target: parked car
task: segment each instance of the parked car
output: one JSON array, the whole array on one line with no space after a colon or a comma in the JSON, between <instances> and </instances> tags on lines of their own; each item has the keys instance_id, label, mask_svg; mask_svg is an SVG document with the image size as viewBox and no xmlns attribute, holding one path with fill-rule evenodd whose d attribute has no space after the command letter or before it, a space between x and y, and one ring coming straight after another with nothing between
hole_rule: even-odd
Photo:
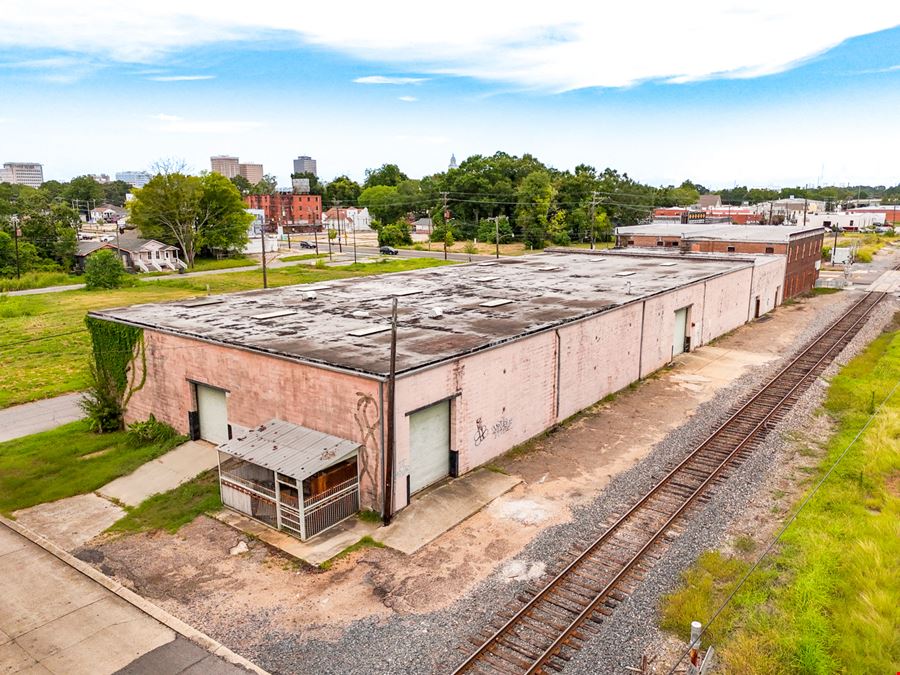
<instances>
[{"instance_id":1,"label":"parked car","mask_svg":"<svg viewBox=\"0 0 900 675\"><path fill-rule=\"evenodd\" d=\"M303 239L300 243L300 248L307 249L315 249L316 247L314 243L304 240Z\"/></svg>"},{"instance_id":2,"label":"parked car","mask_svg":"<svg viewBox=\"0 0 900 675\"><path fill-rule=\"evenodd\" d=\"M398 255L398 250L392 247L388 246L381 246L379 249L380 253L386 255Z\"/></svg>"}]
</instances>

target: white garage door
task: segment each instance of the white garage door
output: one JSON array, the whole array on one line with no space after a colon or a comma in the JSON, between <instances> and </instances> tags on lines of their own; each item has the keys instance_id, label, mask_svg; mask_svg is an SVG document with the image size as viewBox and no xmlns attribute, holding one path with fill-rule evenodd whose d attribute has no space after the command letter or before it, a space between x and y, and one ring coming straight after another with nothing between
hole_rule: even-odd
<instances>
[{"instance_id":1,"label":"white garage door","mask_svg":"<svg viewBox=\"0 0 900 675\"><path fill-rule=\"evenodd\" d=\"M444 401L410 415L410 492L414 493L449 475L450 448L449 401Z\"/></svg>"},{"instance_id":2,"label":"white garage door","mask_svg":"<svg viewBox=\"0 0 900 675\"><path fill-rule=\"evenodd\" d=\"M673 357L683 353L686 333L687 308L683 308L675 311L675 322L673 340Z\"/></svg>"},{"instance_id":3,"label":"white garage door","mask_svg":"<svg viewBox=\"0 0 900 675\"><path fill-rule=\"evenodd\" d=\"M218 444L225 443L228 439L227 429L228 425L226 398L225 391L215 388L198 384L196 388L199 417L200 437L205 440Z\"/></svg>"}]
</instances>

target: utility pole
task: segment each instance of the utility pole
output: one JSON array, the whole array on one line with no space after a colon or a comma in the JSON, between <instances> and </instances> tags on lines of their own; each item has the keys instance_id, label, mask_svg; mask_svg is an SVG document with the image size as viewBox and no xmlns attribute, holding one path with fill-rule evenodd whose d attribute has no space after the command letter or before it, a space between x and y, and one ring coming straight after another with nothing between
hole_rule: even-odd
<instances>
[{"instance_id":1,"label":"utility pole","mask_svg":"<svg viewBox=\"0 0 900 675\"><path fill-rule=\"evenodd\" d=\"M384 507L383 522L385 526L390 524L393 510L395 433L394 414L395 383L396 375L397 317L398 302L396 295L392 299L391 334L389 373L387 391L387 432L385 466Z\"/></svg>"},{"instance_id":2,"label":"utility pole","mask_svg":"<svg viewBox=\"0 0 900 675\"><path fill-rule=\"evenodd\" d=\"M804 197L804 202L803 221L803 225L805 228L807 221L807 217L808 199Z\"/></svg>"},{"instance_id":3,"label":"utility pole","mask_svg":"<svg viewBox=\"0 0 900 675\"><path fill-rule=\"evenodd\" d=\"M595 250L595 209L597 201L597 192L593 191L591 194L591 199L589 213L590 243L590 249Z\"/></svg>"},{"instance_id":4,"label":"utility pole","mask_svg":"<svg viewBox=\"0 0 900 675\"><path fill-rule=\"evenodd\" d=\"M16 272L17 279L20 279L20 272L19 249L18 240L21 233L18 223L16 223L14 227L15 243Z\"/></svg>"},{"instance_id":5,"label":"utility pole","mask_svg":"<svg viewBox=\"0 0 900 675\"><path fill-rule=\"evenodd\" d=\"M770 203L769 214L768 225L772 225L773 223L773 209L774 201L773 199Z\"/></svg>"},{"instance_id":6,"label":"utility pole","mask_svg":"<svg viewBox=\"0 0 900 675\"><path fill-rule=\"evenodd\" d=\"M337 200L334 201L335 206L336 214L338 222L337 234L337 238L339 246L339 252L342 253L342 245L341 241L342 233L342 221L340 211L340 202Z\"/></svg>"},{"instance_id":7,"label":"utility pole","mask_svg":"<svg viewBox=\"0 0 900 675\"><path fill-rule=\"evenodd\" d=\"M499 258L499 216L495 218L495 256L498 260Z\"/></svg>"},{"instance_id":8,"label":"utility pole","mask_svg":"<svg viewBox=\"0 0 900 675\"><path fill-rule=\"evenodd\" d=\"M263 219L263 223L261 227L261 256L262 264L263 284L263 288L266 289L267 287L267 266L266 259L265 236L265 222Z\"/></svg>"},{"instance_id":9,"label":"utility pole","mask_svg":"<svg viewBox=\"0 0 900 675\"><path fill-rule=\"evenodd\" d=\"M448 192L441 192L443 203L443 219L445 227L443 242L444 259L448 260L447 249L447 234L450 227L449 222L448 199Z\"/></svg>"}]
</instances>

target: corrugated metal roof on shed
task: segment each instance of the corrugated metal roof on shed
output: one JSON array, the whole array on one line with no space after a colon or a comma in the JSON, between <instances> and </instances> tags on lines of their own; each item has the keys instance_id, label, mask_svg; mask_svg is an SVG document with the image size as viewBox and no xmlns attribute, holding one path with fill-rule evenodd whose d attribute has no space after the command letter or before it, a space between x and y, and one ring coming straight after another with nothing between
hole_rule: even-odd
<instances>
[{"instance_id":1,"label":"corrugated metal roof on shed","mask_svg":"<svg viewBox=\"0 0 900 675\"><path fill-rule=\"evenodd\" d=\"M281 420L274 419L256 428L251 429L219 446L219 451L297 479L302 480L354 454L360 446L359 443Z\"/></svg>"}]
</instances>

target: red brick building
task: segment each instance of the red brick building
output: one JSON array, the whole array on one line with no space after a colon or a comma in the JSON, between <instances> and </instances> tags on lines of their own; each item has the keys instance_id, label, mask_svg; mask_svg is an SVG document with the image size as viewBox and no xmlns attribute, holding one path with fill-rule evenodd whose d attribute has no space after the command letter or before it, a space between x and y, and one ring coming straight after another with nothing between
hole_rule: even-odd
<instances>
[{"instance_id":1,"label":"red brick building","mask_svg":"<svg viewBox=\"0 0 900 675\"><path fill-rule=\"evenodd\" d=\"M267 225L274 228L280 226L287 232L311 231L322 223L322 203L320 195L306 194L295 194L291 192L277 192L271 195L248 195L245 199L248 208L264 210Z\"/></svg>"},{"instance_id":2,"label":"red brick building","mask_svg":"<svg viewBox=\"0 0 900 675\"><path fill-rule=\"evenodd\" d=\"M818 276L825 230L819 226L759 226L687 224L675 223L653 223L646 225L617 228L617 247L676 248L686 252L711 253L768 254L786 255L787 259L782 297L789 298L812 289Z\"/></svg>"}]
</instances>

